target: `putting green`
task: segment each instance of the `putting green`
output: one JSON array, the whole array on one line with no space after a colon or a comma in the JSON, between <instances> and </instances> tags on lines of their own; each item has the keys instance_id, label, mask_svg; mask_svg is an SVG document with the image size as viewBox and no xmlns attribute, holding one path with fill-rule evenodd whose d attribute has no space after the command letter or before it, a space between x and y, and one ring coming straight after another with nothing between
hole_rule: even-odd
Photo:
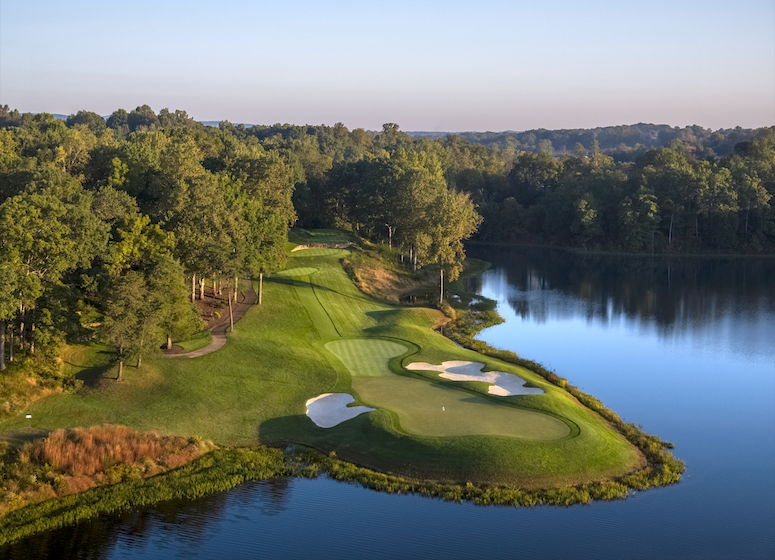
<instances>
[{"instance_id":1,"label":"putting green","mask_svg":"<svg viewBox=\"0 0 775 560\"><path fill-rule=\"evenodd\" d=\"M532 440L549 440L562 438L570 434L570 427L560 420L550 415L495 403L485 397L449 387L444 387L423 380L394 376L390 377L363 377L353 378L353 387L359 394L362 402L368 405L389 409L398 414L401 427L409 433L424 436L463 436L482 435L507 436Z\"/></svg>"},{"instance_id":2,"label":"putting green","mask_svg":"<svg viewBox=\"0 0 775 560\"><path fill-rule=\"evenodd\" d=\"M308 276L313 274L319 270L317 268L309 267L298 267L281 271L276 273L277 276L286 277L297 277Z\"/></svg>"},{"instance_id":3,"label":"putting green","mask_svg":"<svg viewBox=\"0 0 775 560\"><path fill-rule=\"evenodd\" d=\"M397 342L380 339L343 339L326 343L324 347L337 357L347 368L353 377L397 377L389 368L388 363L391 358L402 355L410 349L406 346Z\"/></svg>"},{"instance_id":4,"label":"putting green","mask_svg":"<svg viewBox=\"0 0 775 560\"><path fill-rule=\"evenodd\" d=\"M450 436L489 435L508 436L534 440L548 440L561 438L570 434L570 428L562 421L547 414L518 408L452 387L446 387L424 380L408 378L393 373L388 366L389 360L408 351L408 347L398 342L381 339L360 338L335 340L325 344L325 348L333 354L346 366L352 377L352 386L359 394L362 401L370 405L388 409L396 413L399 417L401 428L413 434L427 436Z\"/></svg>"},{"instance_id":5,"label":"putting green","mask_svg":"<svg viewBox=\"0 0 775 560\"><path fill-rule=\"evenodd\" d=\"M340 258L349 255L351 251L344 249L320 248L314 248L310 249L303 249L293 252L292 255L294 258L309 257L333 257Z\"/></svg>"}]
</instances>

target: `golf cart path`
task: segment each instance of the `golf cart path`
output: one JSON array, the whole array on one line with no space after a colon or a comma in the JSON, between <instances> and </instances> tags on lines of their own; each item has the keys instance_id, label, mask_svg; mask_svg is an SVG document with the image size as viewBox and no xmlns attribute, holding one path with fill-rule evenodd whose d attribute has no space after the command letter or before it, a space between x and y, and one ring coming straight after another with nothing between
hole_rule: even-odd
<instances>
[{"instance_id":1,"label":"golf cart path","mask_svg":"<svg viewBox=\"0 0 775 560\"><path fill-rule=\"evenodd\" d=\"M193 358L209 354L223 347L227 343L227 338L226 334L229 328L230 323L227 319L216 325L211 332L211 343L200 349L186 353L165 355L164 358ZM252 281L249 284L249 291L246 292L243 301L237 304L233 311L233 319L235 323L243 317L250 307L254 305L257 300L257 295L254 289Z\"/></svg>"}]
</instances>

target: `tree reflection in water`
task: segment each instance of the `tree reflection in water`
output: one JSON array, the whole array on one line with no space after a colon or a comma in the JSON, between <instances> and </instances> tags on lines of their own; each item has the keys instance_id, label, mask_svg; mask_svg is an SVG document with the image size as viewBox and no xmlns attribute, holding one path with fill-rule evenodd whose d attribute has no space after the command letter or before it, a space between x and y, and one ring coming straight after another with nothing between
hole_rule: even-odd
<instances>
[{"instance_id":1,"label":"tree reflection in water","mask_svg":"<svg viewBox=\"0 0 775 560\"><path fill-rule=\"evenodd\" d=\"M0 560L14 560L76 558L94 560L109 558L119 539L127 549L141 549L146 547L150 538L156 537L174 527L175 538L185 543L186 548L195 549L207 542L230 508L249 507L263 515L274 516L284 511L287 506L290 480L286 477L242 484L229 491L206 496L193 500L178 499L160 503L150 507L104 515L70 526L32 536L10 545L0 547Z\"/></svg>"}]
</instances>

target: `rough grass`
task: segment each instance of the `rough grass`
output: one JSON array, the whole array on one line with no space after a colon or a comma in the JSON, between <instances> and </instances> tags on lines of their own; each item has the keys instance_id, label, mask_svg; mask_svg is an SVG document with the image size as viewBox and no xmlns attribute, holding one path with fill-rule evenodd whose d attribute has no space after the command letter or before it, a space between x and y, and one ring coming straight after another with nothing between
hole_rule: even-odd
<instances>
[{"instance_id":1,"label":"rough grass","mask_svg":"<svg viewBox=\"0 0 775 560\"><path fill-rule=\"evenodd\" d=\"M208 329L195 334L185 340L177 341L173 340L173 344L181 347L183 352L190 352L201 349L210 344L212 340L211 332Z\"/></svg>"}]
</instances>

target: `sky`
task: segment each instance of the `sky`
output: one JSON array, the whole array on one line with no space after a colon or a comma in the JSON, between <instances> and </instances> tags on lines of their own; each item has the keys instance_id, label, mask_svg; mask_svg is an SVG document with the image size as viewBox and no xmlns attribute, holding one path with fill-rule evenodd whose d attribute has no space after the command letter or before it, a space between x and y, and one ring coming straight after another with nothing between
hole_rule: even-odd
<instances>
[{"instance_id":1,"label":"sky","mask_svg":"<svg viewBox=\"0 0 775 560\"><path fill-rule=\"evenodd\" d=\"M775 3L771 0L585 0L479 0L305 1L223 0L219 2L186 1L0 0L0 104L23 111L71 114L83 109L106 115L121 107L128 111L146 103L156 111L182 109L197 120L258 124L344 124L349 128L381 129L383 123L394 122L407 131L488 131L598 127L642 122L683 126L696 124L708 128L775 126Z\"/></svg>"}]
</instances>

